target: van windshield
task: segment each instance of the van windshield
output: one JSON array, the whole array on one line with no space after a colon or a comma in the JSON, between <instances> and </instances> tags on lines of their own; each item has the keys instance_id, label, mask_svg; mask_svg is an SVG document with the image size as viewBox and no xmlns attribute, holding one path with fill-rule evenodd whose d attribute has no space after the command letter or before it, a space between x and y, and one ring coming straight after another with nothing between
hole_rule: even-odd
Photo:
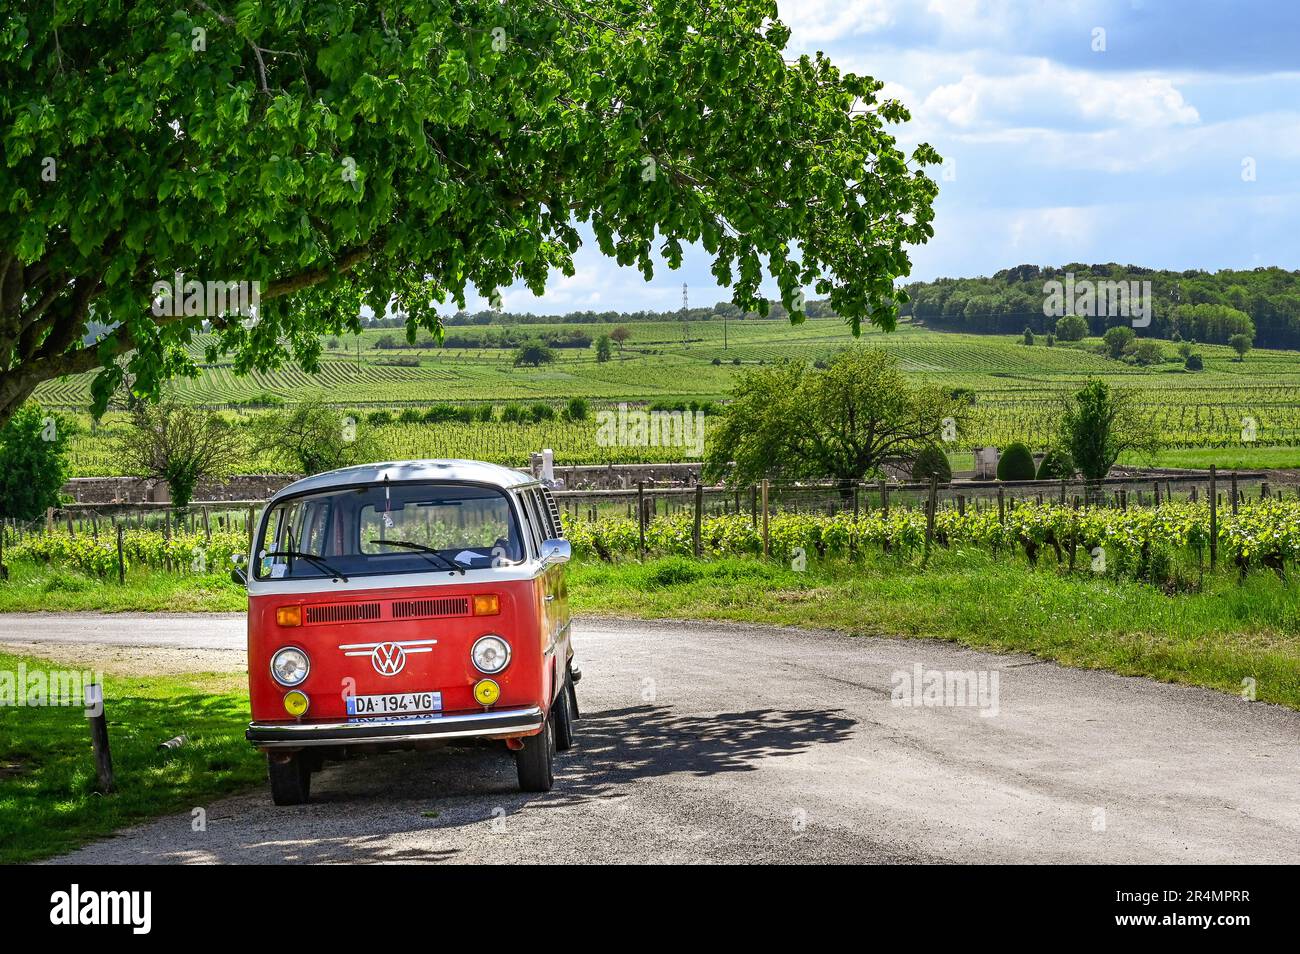
<instances>
[{"instance_id":1,"label":"van windshield","mask_svg":"<svg viewBox=\"0 0 1300 954\"><path fill-rule=\"evenodd\" d=\"M256 578L260 580L320 578L339 574L351 576L459 571L521 562L523 556L522 539L506 493L493 488L435 483L396 483L383 485L347 488L283 500L269 510L256 550Z\"/></svg>"}]
</instances>

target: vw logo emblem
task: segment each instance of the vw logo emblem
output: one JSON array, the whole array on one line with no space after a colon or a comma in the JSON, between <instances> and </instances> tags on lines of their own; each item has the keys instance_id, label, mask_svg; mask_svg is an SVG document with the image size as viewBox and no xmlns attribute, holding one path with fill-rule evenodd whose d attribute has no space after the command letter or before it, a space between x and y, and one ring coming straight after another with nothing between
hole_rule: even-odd
<instances>
[{"instance_id":1,"label":"vw logo emblem","mask_svg":"<svg viewBox=\"0 0 1300 954\"><path fill-rule=\"evenodd\" d=\"M396 675L404 669L406 662L406 653L402 647L392 642L387 642L376 645L370 655L373 667L380 675L391 676Z\"/></svg>"}]
</instances>

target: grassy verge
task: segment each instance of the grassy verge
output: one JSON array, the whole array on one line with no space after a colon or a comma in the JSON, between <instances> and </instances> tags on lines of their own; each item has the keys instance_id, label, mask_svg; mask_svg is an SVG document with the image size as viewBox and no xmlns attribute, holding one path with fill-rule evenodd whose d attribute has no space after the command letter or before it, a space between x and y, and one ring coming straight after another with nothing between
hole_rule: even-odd
<instances>
[{"instance_id":1,"label":"grassy verge","mask_svg":"<svg viewBox=\"0 0 1300 954\"><path fill-rule=\"evenodd\" d=\"M1300 468L1300 448L1288 446L1249 447L1240 446L1223 448L1167 448L1157 453L1154 459L1141 455L1127 454L1121 457L1120 464L1131 466L1154 466L1172 468L1207 469L1212 463L1222 471L1238 470L1289 469Z\"/></svg>"},{"instance_id":2,"label":"grassy verge","mask_svg":"<svg viewBox=\"0 0 1300 954\"><path fill-rule=\"evenodd\" d=\"M248 718L247 692L240 674L195 674L186 676L105 679L106 711L118 791L106 796L97 791L87 721L79 700L72 706L0 706L0 864L28 861L57 854L136 822L165 813L201 807L214 798L249 787L265 777L264 760L242 737ZM0 654L0 672L16 673L21 663L29 674L59 668L49 661ZM190 740L178 749L158 751L158 743L182 733Z\"/></svg>"},{"instance_id":3,"label":"grassy verge","mask_svg":"<svg viewBox=\"0 0 1300 954\"><path fill-rule=\"evenodd\" d=\"M0 583L0 612L79 611L118 612L134 611L141 612L243 612L247 606L246 593L227 578L215 576L195 576L144 570L129 572L125 584L101 581L76 572L23 563L7 564L11 576L7 583Z\"/></svg>"},{"instance_id":4,"label":"grassy verge","mask_svg":"<svg viewBox=\"0 0 1300 954\"><path fill-rule=\"evenodd\" d=\"M569 585L575 611L640 617L730 620L836 629L853 634L943 638L981 649L1030 653L1072 665L1240 692L1243 679L1255 679L1257 698L1300 710L1300 590L1269 573L1254 573L1240 586L1230 573L1207 575L1201 591L1170 596L1149 585L1060 573L974 552L939 553L927 571L901 566L889 558L868 559L865 565L809 567L804 573L757 561L734 559L705 562L671 558L641 564L575 564Z\"/></svg>"}]
</instances>

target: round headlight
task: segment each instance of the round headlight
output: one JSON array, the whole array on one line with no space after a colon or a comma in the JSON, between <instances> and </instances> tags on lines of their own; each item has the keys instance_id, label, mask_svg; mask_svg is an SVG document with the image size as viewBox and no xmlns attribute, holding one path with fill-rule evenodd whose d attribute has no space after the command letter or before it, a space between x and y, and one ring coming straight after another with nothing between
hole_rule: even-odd
<instances>
[{"instance_id":1,"label":"round headlight","mask_svg":"<svg viewBox=\"0 0 1300 954\"><path fill-rule=\"evenodd\" d=\"M307 654L302 650L295 647L287 647L279 650L273 655L271 662L271 673L274 679L283 686L297 686L305 680L310 670L310 663Z\"/></svg>"},{"instance_id":2,"label":"round headlight","mask_svg":"<svg viewBox=\"0 0 1300 954\"><path fill-rule=\"evenodd\" d=\"M495 635L485 635L477 640L473 645L471 651L471 659L475 667L481 672L488 674L500 673L510 661L510 646L502 637Z\"/></svg>"}]
</instances>

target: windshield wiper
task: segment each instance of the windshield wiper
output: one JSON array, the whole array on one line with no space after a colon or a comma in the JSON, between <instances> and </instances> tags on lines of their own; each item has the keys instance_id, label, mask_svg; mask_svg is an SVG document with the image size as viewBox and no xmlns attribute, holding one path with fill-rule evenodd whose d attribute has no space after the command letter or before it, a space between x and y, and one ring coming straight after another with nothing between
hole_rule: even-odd
<instances>
[{"instance_id":1,"label":"windshield wiper","mask_svg":"<svg viewBox=\"0 0 1300 954\"><path fill-rule=\"evenodd\" d=\"M298 551L286 550L264 552L262 557L284 557L294 559L303 559L324 570L343 582L348 582L348 577L318 556L313 554Z\"/></svg>"},{"instance_id":2,"label":"windshield wiper","mask_svg":"<svg viewBox=\"0 0 1300 954\"><path fill-rule=\"evenodd\" d=\"M369 543L383 545L405 548L436 557L450 570L464 575L465 569L457 563L445 557L437 550L418 543L374 538Z\"/></svg>"}]
</instances>

